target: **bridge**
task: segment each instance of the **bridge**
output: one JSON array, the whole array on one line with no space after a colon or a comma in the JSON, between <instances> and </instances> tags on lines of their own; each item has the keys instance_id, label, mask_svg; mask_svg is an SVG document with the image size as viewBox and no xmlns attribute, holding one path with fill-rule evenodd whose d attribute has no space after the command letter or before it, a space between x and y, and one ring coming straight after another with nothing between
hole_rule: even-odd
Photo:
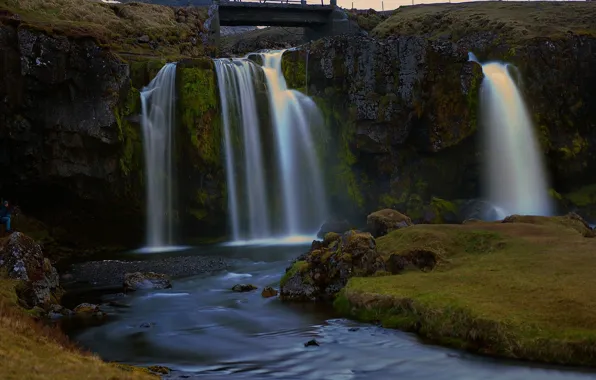
<instances>
[{"instance_id":1,"label":"bridge","mask_svg":"<svg viewBox=\"0 0 596 380\"><path fill-rule=\"evenodd\" d=\"M218 45L219 35L220 26L268 26L291 27L304 27L306 40L314 40L322 37L348 33L350 29L347 14L337 6L337 0L221 0L214 0L215 12L209 11L215 16L211 21L209 27L211 34L212 41Z\"/></svg>"},{"instance_id":2,"label":"bridge","mask_svg":"<svg viewBox=\"0 0 596 380\"><path fill-rule=\"evenodd\" d=\"M320 3L310 4L305 0L277 0L239 1L221 0L218 2L219 10L219 17L220 25L227 26L273 26L296 27L313 27L327 25L330 21L331 16L337 5L337 0L320 0Z\"/></svg>"}]
</instances>

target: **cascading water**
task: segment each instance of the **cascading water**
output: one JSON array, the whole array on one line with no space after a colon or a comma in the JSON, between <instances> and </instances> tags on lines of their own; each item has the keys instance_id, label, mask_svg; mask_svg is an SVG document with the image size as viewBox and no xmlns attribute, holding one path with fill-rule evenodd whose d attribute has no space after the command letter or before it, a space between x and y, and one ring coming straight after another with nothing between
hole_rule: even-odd
<instances>
[{"instance_id":1,"label":"cascading water","mask_svg":"<svg viewBox=\"0 0 596 380\"><path fill-rule=\"evenodd\" d=\"M262 67L248 58L215 60L223 115L229 207L233 240L237 241L269 239L278 236L314 235L326 216L326 201L321 172L311 132L311 122L322 120L319 110L311 99L300 92L288 89L280 67L284 50L253 54L263 62ZM272 148L264 146L261 141L267 141L267 133L263 133L259 120L254 85L264 73L273 135ZM273 165L262 157L271 150L275 152ZM237 136L241 136L242 144L235 144Z\"/></svg>"},{"instance_id":2,"label":"cascading water","mask_svg":"<svg viewBox=\"0 0 596 380\"><path fill-rule=\"evenodd\" d=\"M232 142L233 122L237 122L241 124L243 148L239 155L244 165L244 175L249 224L248 229L248 239L264 239L271 235L270 223L267 213L267 190L265 186L265 180L261 141L255 96L254 81L258 68L254 63L246 59L223 59L215 61L220 91L224 129L227 180L229 191L229 206L232 225L232 235L234 240L240 240L239 202L239 195L236 180L239 173L235 170L234 161L235 155L234 146Z\"/></svg>"},{"instance_id":3,"label":"cascading water","mask_svg":"<svg viewBox=\"0 0 596 380\"><path fill-rule=\"evenodd\" d=\"M496 62L481 64L471 52L468 59L481 65L485 77L482 84L481 95L481 109L484 132L485 150L488 154L485 166L485 181L487 200L499 210L501 214L551 215L553 210L552 202L547 191L548 180L531 120L522 97L508 70L509 65Z\"/></svg>"},{"instance_id":4,"label":"cascading water","mask_svg":"<svg viewBox=\"0 0 596 380\"><path fill-rule=\"evenodd\" d=\"M326 202L321 173L309 125L309 121L320 116L319 110L313 100L298 91L288 89L281 67L284 51L272 51L259 54L263 61L263 67L269 90L269 99L272 115L272 121L276 132L279 169L282 178L283 204L285 216L286 231L287 235L297 235L307 232L316 232L326 215ZM315 210L314 218L308 215L308 210Z\"/></svg>"},{"instance_id":5,"label":"cascading water","mask_svg":"<svg viewBox=\"0 0 596 380\"><path fill-rule=\"evenodd\" d=\"M164 66L150 83L141 92L143 138L146 172L145 181L147 198L146 203L146 240L148 248L155 250L169 246L173 243L173 207L172 156L173 141L172 130L174 125L175 87L176 63L169 63Z\"/></svg>"}]
</instances>

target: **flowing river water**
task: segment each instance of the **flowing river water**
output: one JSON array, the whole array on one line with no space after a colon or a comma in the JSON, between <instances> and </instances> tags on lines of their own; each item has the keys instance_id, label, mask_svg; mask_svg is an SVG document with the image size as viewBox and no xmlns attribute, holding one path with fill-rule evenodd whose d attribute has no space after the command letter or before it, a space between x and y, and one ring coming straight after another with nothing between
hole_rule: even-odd
<instances>
[{"instance_id":1,"label":"flowing river water","mask_svg":"<svg viewBox=\"0 0 596 380\"><path fill-rule=\"evenodd\" d=\"M216 379L301 379L305 380L398 379L440 380L469 379L545 380L556 379L596 379L596 372L546 366L527 363L492 359L423 343L411 334L347 320L335 315L331 309L310 305L281 303L277 298L263 299L259 291L265 286L278 286L280 277L291 260L308 249L308 245L265 245L244 247L222 246L203 247L176 253L176 255L215 256L228 258L232 264L226 270L202 275L173 278L171 290L138 291L133 294L104 296L119 301L119 307L102 306L110 315L107 323L100 326L69 330L70 337L106 360L144 366L163 365L174 370L165 378ZM252 283L260 288L256 292L234 293L229 288L238 283ZM316 338L320 345L305 347L304 343ZM143 259L162 260L160 255L142 255Z\"/></svg>"}]
</instances>

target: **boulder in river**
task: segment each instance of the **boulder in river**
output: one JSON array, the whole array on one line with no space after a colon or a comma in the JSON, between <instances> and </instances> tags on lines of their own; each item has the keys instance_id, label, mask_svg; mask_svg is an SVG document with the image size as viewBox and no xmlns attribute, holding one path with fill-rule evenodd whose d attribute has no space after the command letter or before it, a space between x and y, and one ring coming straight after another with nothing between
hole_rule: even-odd
<instances>
[{"instance_id":1,"label":"boulder in river","mask_svg":"<svg viewBox=\"0 0 596 380\"><path fill-rule=\"evenodd\" d=\"M56 299L61 291L59 287L59 277L56 269L53 267L48 259L44 258L41 247L34 240L20 232L16 232L4 239L0 240L0 269L6 270L10 278L21 280L22 282L17 291L20 299L30 308L37 306L49 306L53 298Z\"/></svg>"},{"instance_id":2,"label":"boulder in river","mask_svg":"<svg viewBox=\"0 0 596 380\"><path fill-rule=\"evenodd\" d=\"M393 209L384 209L370 214L367 218L367 223L368 229L374 237L378 237L383 236L394 230L414 225L409 217Z\"/></svg>"},{"instance_id":3,"label":"boulder in river","mask_svg":"<svg viewBox=\"0 0 596 380\"><path fill-rule=\"evenodd\" d=\"M257 287L251 284L237 284L232 287L232 291L237 292L249 292L258 289Z\"/></svg>"},{"instance_id":4,"label":"boulder in river","mask_svg":"<svg viewBox=\"0 0 596 380\"><path fill-rule=\"evenodd\" d=\"M129 273L125 274L124 283L124 288L126 291L130 291L152 289L163 289L172 288L171 283L169 277L166 275L153 272L137 272L133 273Z\"/></svg>"},{"instance_id":5,"label":"boulder in river","mask_svg":"<svg viewBox=\"0 0 596 380\"><path fill-rule=\"evenodd\" d=\"M269 286L264 288L261 294L263 298L268 298L275 297L278 295L278 291L277 290Z\"/></svg>"},{"instance_id":6,"label":"boulder in river","mask_svg":"<svg viewBox=\"0 0 596 380\"><path fill-rule=\"evenodd\" d=\"M309 252L302 256L286 269L286 273L281 281L280 298L284 300L305 301L322 301L331 300L346 285L349 278L355 276L365 276L372 275L378 271L385 271L385 262L377 251L375 240L371 234L366 232L350 231L342 235L331 233L327 234L323 242L314 241Z\"/></svg>"}]
</instances>

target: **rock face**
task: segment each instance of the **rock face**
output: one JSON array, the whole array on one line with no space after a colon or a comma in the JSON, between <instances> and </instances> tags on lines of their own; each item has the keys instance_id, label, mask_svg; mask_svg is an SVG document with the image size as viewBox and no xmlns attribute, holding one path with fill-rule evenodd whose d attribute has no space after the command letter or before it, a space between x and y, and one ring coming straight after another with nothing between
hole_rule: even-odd
<instances>
[{"instance_id":1,"label":"rock face","mask_svg":"<svg viewBox=\"0 0 596 380\"><path fill-rule=\"evenodd\" d=\"M367 220L367 226L369 230L374 237L378 237L383 236L396 229L407 227L413 225L411 219L407 216L395 210L389 209L384 209L368 215Z\"/></svg>"},{"instance_id":2,"label":"rock face","mask_svg":"<svg viewBox=\"0 0 596 380\"><path fill-rule=\"evenodd\" d=\"M301 301L323 301L330 300L346 285L349 278L353 276L368 276L385 269L385 263L376 250L376 242L370 233L350 231L342 235L329 233L323 242L314 241L309 252L296 260L291 266L286 269L286 273L281 281L280 298L284 300Z\"/></svg>"},{"instance_id":3,"label":"rock face","mask_svg":"<svg viewBox=\"0 0 596 380\"><path fill-rule=\"evenodd\" d=\"M431 39L421 35L393 36L384 39L365 37L335 37L314 42L302 51L286 52L283 67L289 86L307 92L321 108L331 137L324 151L330 153L321 161L328 163L327 188L334 198L332 209L350 211L346 205L354 205L359 212L389 207L403 212L419 223L435 218L427 209L433 197L450 201L473 199L481 196L482 151L479 142L479 91L483 76L480 66L468 61L468 52L473 51L482 61L499 60L514 63L523 82L521 89L528 104L555 188L558 192L563 193L594 182L590 175L596 168L596 157L590 153L596 146L595 128L596 110L587 105L596 101L596 72L576 68L595 65L596 38L572 33L552 40L546 37L525 40L514 45L499 39L499 33L488 30L467 35L447 35ZM567 94L563 96L552 96L548 94Z\"/></svg>"},{"instance_id":4,"label":"rock face","mask_svg":"<svg viewBox=\"0 0 596 380\"><path fill-rule=\"evenodd\" d=\"M126 291L131 291L153 289L166 289L172 287L169 277L163 274L152 272L148 272L144 273L140 272L133 273L126 273L123 286Z\"/></svg>"},{"instance_id":5,"label":"rock face","mask_svg":"<svg viewBox=\"0 0 596 380\"><path fill-rule=\"evenodd\" d=\"M48 259L44 258L41 248L34 240L19 232L15 232L7 238L0 240L0 269L7 271L10 278L22 280L24 286L19 287L18 292L19 298L24 301L28 308L49 306L52 302L52 296L60 291L59 284L59 277L57 271L51 264Z\"/></svg>"}]
</instances>

